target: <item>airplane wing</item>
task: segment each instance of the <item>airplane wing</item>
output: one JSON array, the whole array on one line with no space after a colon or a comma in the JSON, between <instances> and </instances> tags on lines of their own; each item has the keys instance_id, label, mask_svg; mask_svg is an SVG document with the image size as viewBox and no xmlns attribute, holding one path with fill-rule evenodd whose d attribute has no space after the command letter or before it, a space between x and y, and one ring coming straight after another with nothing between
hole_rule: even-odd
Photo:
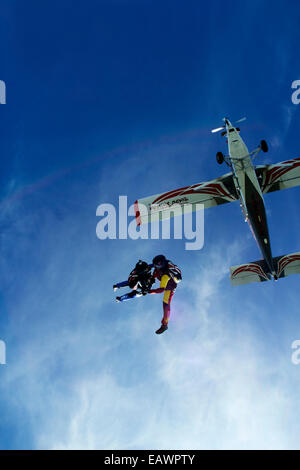
<instances>
[{"instance_id":1,"label":"airplane wing","mask_svg":"<svg viewBox=\"0 0 300 470\"><path fill-rule=\"evenodd\" d=\"M257 176L260 183L261 189L264 194L278 190L289 188L300 185L300 158L296 158L275 164L256 166L256 172Z\"/></svg>"},{"instance_id":2,"label":"airplane wing","mask_svg":"<svg viewBox=\"0 0 300 470\"><path fill-rule=\"evenodd\" d=\"M176 215L182 214L182 207L187 212L193 210L197 210L196 204L203 204L205 208L211 207L229 202L235 201L238 199L232 175L233 174L229 173L220 177L208 182L200 183L144 198L140 199L135 202L135 212L137 225L150 222L156 220L160 220L167 219Z\"/></svg>"}]
</instances>

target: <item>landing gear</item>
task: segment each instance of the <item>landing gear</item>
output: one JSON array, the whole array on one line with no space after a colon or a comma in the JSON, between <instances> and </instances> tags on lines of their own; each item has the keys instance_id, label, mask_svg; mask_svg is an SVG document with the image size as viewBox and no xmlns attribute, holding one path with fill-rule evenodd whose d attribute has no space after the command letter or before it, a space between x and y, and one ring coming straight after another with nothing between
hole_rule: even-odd
<instances>
[{"instance_id":1,"label":"landing gear","mask_svg":"<svg viewBox=\"0 0 300 470\"><path fill-rule=\"evenodd\" d=\"M217 152L216 157L217 162L218 164L222 164L224 161L224 156L222 152Z\"/></svg>"},{"instance_id":2,"label":"landing gear","mask_svg":"<svg viewBox=\"0 0 300 470\"><path fill-rule=\"evenodd\" d=\"M266 141L265 140L261 140L260 146L263 152L268 152L268 146Z\"/></svg>"}]
</instances>

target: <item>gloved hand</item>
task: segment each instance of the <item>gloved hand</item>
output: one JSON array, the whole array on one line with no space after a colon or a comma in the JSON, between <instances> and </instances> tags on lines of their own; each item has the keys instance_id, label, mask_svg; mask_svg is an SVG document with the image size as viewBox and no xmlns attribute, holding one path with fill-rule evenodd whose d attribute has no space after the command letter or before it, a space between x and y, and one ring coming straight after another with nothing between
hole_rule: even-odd
<instances>
[{"instance_id":1,"label":"gloved hand","mask_svg":"<svg viewBox=\"0 0 300 470\"><path fill-rule=\"evenodd\" d=\"M170 274L170 277L175 281L173 282L179 283L182 279L181 273L180 275L179 273L177 274L175 275L177 276Z\"/></svg>"}]
</instances>

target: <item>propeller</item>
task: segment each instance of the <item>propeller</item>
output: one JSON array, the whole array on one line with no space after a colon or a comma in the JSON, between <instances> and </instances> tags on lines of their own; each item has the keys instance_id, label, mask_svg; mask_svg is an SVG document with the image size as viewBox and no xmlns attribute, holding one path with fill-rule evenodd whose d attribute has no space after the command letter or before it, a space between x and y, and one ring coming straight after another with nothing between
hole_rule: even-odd
<instances>
[{"instance_id":1,"label":"propeller","mask_svg":"<svg viewBox=\"0 0 300 470\"><path fill-rule=\"evenodd\" d=\"M213 133L215 133L220 131L226 128L224 127L226 126L223 126L221 127L216 128L210 131ZM235 123L239 123L244 121L248 118L244 117L236 121L235 122Z\"/></svg>"},{"instance_id":2,"label":"propeller","mask_svg":"<svg viewBox=\"0 0 300 470\"><path fill-rule=\"evenodd\" d=\"M236 123L242 122L246 120L248 118L244 117L236 121Z\"/></svg>"},{"instance_id":3,"label":"propeller","mask_svg":"<svg viewBox=\"0 0 300 470\"><path fill-rule=\"evenodd\" d=\"M225 128L225 126L221 126L223 127L216 128L210 131L213 133L219 132L220 131Z\"/></svg>"}]
</instances>

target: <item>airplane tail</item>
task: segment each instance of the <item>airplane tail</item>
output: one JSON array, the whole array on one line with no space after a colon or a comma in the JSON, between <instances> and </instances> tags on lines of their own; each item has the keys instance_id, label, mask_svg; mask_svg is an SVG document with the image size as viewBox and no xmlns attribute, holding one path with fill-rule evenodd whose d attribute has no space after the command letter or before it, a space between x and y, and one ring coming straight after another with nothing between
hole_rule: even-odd
<instances>
[{"instance_id":1,"label":"airplane tail","mask_svg":"<svg viewBox=\"0 0 300 470\"><path fill-rule=\"evenodd\" d=\"M272 279L272 275L267 264L263 259L245 264L230 267L230 279L233 286L251 283L254 282L264 282ZM300 252L289 254L273 258L273 263L275 271L273 278L276 280L287 276L291 274L300 274Z\"/></svg>"}]
</instances>

